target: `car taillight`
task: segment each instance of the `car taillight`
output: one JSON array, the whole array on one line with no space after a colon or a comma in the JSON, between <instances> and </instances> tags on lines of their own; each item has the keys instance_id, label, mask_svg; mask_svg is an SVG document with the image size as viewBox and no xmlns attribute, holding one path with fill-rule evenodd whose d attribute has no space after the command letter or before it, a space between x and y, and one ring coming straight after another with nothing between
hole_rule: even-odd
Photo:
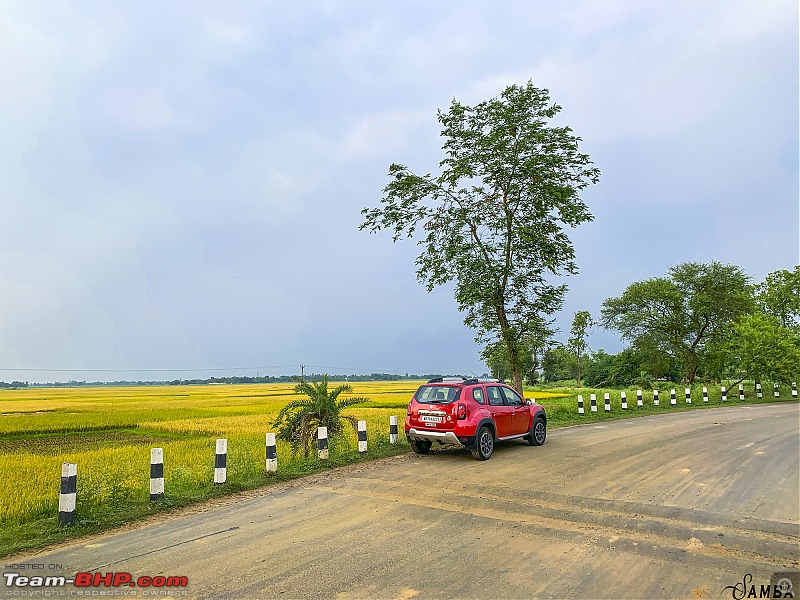
<instances>
[{"instance_id":1,"label":"car taillight","mask_svg":"<svg viewBox=\"0 0 800 600\"><path fill-rule=\"evenodd\" d=\"M407 415L411 415L411 402L409 402L407 406Z\"/></svg>"},{"instance_id":2,"label":"car taillight","mask_svg":"<svg viewBox=\"0 0 800 600\"><path fill-rule=\"evenodd\" d=\"M457 413L457 419L460 420L466 419L466 405L461 403L458 404Z\"/></svg>"}]
</instances>

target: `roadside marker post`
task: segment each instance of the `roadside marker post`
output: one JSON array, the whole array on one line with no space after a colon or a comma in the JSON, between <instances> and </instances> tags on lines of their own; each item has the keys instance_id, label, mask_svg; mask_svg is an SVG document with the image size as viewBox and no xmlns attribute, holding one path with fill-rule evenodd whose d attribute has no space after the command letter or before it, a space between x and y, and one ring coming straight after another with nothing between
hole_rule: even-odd
<instances>
[{"instance_id":1,"label":"roadside marker post","mask_svg":"<svg viewBox=\"0 0 800 600\"><path fill-rule=\"evenodd\" d=\"M708 403L708 394L707 387L703 387L703 401L704 403Z\"/></svg>"},{"instance_id":2,"label":"roadside marker post","mask_svg":"<svg viewBox=\"0 0 800 600\"><path fill-rule=\"evenodd\" d=\"M578 395L578 414L583 415L584 413L584 406L583 397L582 395Z\"/></svg>"},{"instance_id":3,"label":"roadside marker post","mask_svg":"<svg viewBox=\"0 0 800 600\"><path fill-rule=\"evenodd\" d=\"M220 485L226 483L227 451L227 439L217 439L216 442L215 463L214 474L214 485Z\"/></svg>"},{"instance_id":4,"label":"roadside marker post","mask_svg":"<svg viewBox=\"0 0 800 600\"><path fill-rule=\"evenodd\" d=\"M277 458L276 437L276 433L267 433L265 437L266 453L266 470L268 474L277 473Z\"/></svg>"},{"instance_id":5,"label":"roadside marker post","mask_svg":"<svg viewBox=\"0 0 800 600\"><path fill-rule=\"evenodd\" d=\"M692 403L691 396L691 392L690 388L685 388L685 400L686 404L690 404Z\"/></svg>"},{"instance_id":6,"label":"roadside marker post","mask_svg":"<svg viewBox=\"0 0 800 600\"><path fill-rule=\"evenodd\" d=\"M60 487L58 522L59 525L69 525L74 522L76 513L76 496L77 486L76 482L77 476L77 464L71 463L62 463L62 469Z\"/></svg>"},{"instance_id":7,"label":"roadside marker post","mask_svg":"<svg viewBox=\"0 0 800 600\"><path fill-rule=\"evenodd\" d=\"M642 390L637 390L637 407L641 408L643 407Z\"/></svg>"},{"instance_id":8,"label":"roadside marker post","mask_svg":"<svg viewBox=\"0 0 800 600\"><path fill-rule=\"evenodd\" d=\"M778 382L773 384L774 393L774 397L776 398L780 397L779 388Z\"/></svg>"},{"instance_id":9,"label":"roadside marker post","mask_svg":"<svg viewBox=\"0 0 800 600\"><path fill-rule=\"evenodd\" d=\"M596 394L592 393L591 392L590 397L591 412L596 413L597 411L597 407Z\"/></svg>"},{"instance_id":10,"label":"roadside marker post","mask_svg":"<svg viewBox=\"0 0 800 600\"><path fill-rule=\"evenodd\" d=\"M759 398L759 399L763 397L761 385L760 383L756 383L756 390L757 398Z\"/></svg>"},{"instance_id":11,"label":"roadside marker post","mask_svg":"<svg viewBox=\"0 0 800 600\"><path fill-rule=\"evenodd\" d=\"M726 402L727 400L727 394L725 386L722 386L721 389L721 400L722 402Z\"/></svg>"},{"instance_id":12,"label":"roadside marker post","mask_svg":"<svg viewBox=\"0 0 800 600\"><path fill-rule=\"evenodd\" d=\"M676 391L675 389L671 389L670 396L670 402L671 406L675 406L677 405L676 396Z\"/></svg>"},{"instance_id":13,"label":"roadside marker post","mask_svg":"<svg viewBox=\"0 0 800 600\"><path fill-rule=\"evenodd\" d=\"M398 420L397 416L390 416L390 443L394 444L398 442Z\"/></svg>"},{"instance_id":14,"label":"roadside marker post","mask_svg":"<svg viewBox=\"0 0 800 600\"><path fill-rule=\"evenodd\" d=\"M318 458L321 460L329 460L328 436L327 427L321 425L318 429Z\"/></svg>"},{"instance_id":15,"label":"roadside marker post","mask_svg":"<svg viewBox=\"0 0 800 600\"><path fill-rule=\"evenodd\" d=\"M745 397L743 384L740 383L738 387L739 397L739 401L744 401Z\"/></svg>"},{"instance_id":16,"label":"roadside marker post","mask_svg":"<svg viewBox=\"0 0 800 600\"><path fill-rule=\"evenodd\" d=\"M164 477L163 448L151 448L150 473L150 501L156 501L164 498Z\"/></svg>"},{"instance_id":17,"label":"roadside marker post","mask_svg":"<svg viewBox=\"0 0 800 600\"><path fill-rule=\"evenodd\" d=\"M357 422L358 434L358 449L359 453L363 455L367 452L367 445L366 424L366 420L361 420Z\"/></svg>"},{"instance_id":18,"label":"roadside marker post","mask_svg":"<svg viewBox=\"0 0 800 600\"><path fill-rule=\"evenodd\" d=\"M611 412L610 398L610 394L608 393L604 393L604 408L605 412Z\"/></svg>"},{"instance_id":19,"label":"roadside marker post","mask_svg":"<svg viewBox=\"0 0 800 600\"><path fill-rule=\"evenodd\" d=\"M798 395L797 386L796 382L793 382L792 385L792 390L791 394L793 398L798 398Z\"/></svg>"},{"instance_id":20,"label":"roadside marker post","mask_svg":"<svg viewBox=\"0 0 800 600\"><path fill-rule=\"evenodd\" d=\"M658 389L653 391L654 395L654 399L653 401L655 406L659 406L660 405L659 398L659 393Z\"/></svg>"},{"instance_id":21,"label":"roadside marker post","mask_svg":"<svg viewBox=\"0 0 800 600\"><path fill-rule=\"evenodd\" d=\"M622 390L621 395L621 406L622 410L627 410L628 406L627 403L626 392Z\"/></svg>"}]
</instances>

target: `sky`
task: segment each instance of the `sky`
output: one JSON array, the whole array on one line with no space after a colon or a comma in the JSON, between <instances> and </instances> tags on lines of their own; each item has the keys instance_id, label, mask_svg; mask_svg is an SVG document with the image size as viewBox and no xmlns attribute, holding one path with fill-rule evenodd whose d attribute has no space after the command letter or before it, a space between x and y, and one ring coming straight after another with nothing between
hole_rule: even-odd
<instances>
[{"instance_id":1,"label":"sky","mask_svg":"<svg viewBox=\"0 0 800 600\"><path fill-rule=\"evenodd\" d=\"M597 318L604 300L683 261L717 261L741 266L755 280L800 262L798 168L798 6L796 0L684 0L360 2L39 2L7 0L0 4L0 338L0 380L46 381L186 378L235 375L311 373L484 373L479 349L456 306L451 285L429 293L415 280L415 241L391 242L390 234L359 231L362 208L379 206L390 163L398 161L418 173L437 172L443 143L435 113L455 99L470 105L498 96L506 86L528 82L548 90L602 176L582 196L596 219L571 231L580 274L564 278L570 289L556 321L563 341L576 310L587 310ZM589 346L616 353L623 345L615 333L595 328Z\"/></svg>"}]
</instances>

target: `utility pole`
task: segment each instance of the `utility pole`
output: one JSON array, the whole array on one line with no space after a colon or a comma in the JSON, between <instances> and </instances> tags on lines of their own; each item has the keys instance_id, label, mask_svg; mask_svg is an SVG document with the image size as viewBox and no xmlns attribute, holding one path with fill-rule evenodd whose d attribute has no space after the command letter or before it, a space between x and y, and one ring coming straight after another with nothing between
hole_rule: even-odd
<instances>
[{"instance_id":1,"label":"utility pole","mask_svg":"<svg viewBox=\"0 0 800 600\"><path fill-rule=\"evenodd\" d=\"M302 364L300 365L301 371L301 381L304 381L304 365Z\"/></svg>"}]
</instances>

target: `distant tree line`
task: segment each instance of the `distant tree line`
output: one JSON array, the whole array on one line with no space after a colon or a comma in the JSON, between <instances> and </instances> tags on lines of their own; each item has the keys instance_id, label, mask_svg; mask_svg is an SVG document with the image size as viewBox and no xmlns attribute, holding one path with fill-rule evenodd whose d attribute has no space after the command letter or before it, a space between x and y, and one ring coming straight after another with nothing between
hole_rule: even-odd
<instances>
[{"instance_id":1,"label":"distant tree line","mask_svg":"<svg viewBox=\"0 0 800 600\"><path fill-rule=\"evenodd\" d=\"M213 377L205 379L177 379L169 381L148 381L138 380L134 381L122 380L110 382L104 382L96 381L92 382L71 380L66 382L34 383L15 381L8 383L0 381L0 389L14 389L28 387L110 387L143 386L198 385L221 384L254 384L277 383L297 383L297 375L281 375L279 376L265 376L251 377L245 376ZM460 374L456 375L436 373L428 374L408 374L372 373L368 375L363 374L333 375L329 376L329 381L345 381L349 382L418 380L452 376L474 376L474 374ZM318 381L322 378L322 374L311 373L304 377L309 381Z\"/></svg>"},{"instance_id":2,"label":"distant tree line","mask_svg":"<svg viewBox=\"0 0 800 600\"><path fill-rule=\"evenodd\" d=\"M762 282L755 284L741 267L713 262L706 264L691 262L672 267L666 275L633 283L618 297L605 300L597 325L618 332L629 345L615 356L600 349L592 352L586 343L587 331L596 324L585 310L575 314L568 344L561 344L549 337L523 344L524 364L527 384L573 379L588 386L619 386L635 384L648 388L653 380L664 379L684 382L734 380L738 383L746 379L786 383L797 380L800 373L800 267L772 272ZM503 377L509 368L501 351L488 345L482 355L493 374Z\"/></svg>"}]
</instances>

